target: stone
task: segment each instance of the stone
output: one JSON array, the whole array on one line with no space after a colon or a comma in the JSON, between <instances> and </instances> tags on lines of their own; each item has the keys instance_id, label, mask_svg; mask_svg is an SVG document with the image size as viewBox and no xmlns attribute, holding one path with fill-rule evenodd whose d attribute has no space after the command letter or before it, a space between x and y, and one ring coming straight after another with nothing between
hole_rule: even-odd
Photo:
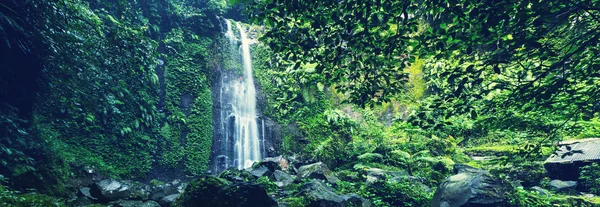
<instances>
[{"instance_id":1,"label":"stone","mask_svg":"<svg viewBox=\"0 0 600 207\"><path fill-rule=\"evenodd\" d=\"M575 194L577 193L576 189L577 185L577 181L569 181L555 180L551 180L548 184L551 190L555 191L555 192L571 194Z\"/></svg>"},{"instance_id":2,"label":"stone","mask_svg":"<svg viewBox=\"0 0 600 207\"><path fill-rule=\"evenodd\" d=\"M177 179L170 182L158 185L152 187L150 192L149 199L155 201L159 202L165 197L169 195L183 193L184 190L187 183L181 181Z\"/></svg>"},{"instance_id":3,"label":"stone","mask_svg":"<svg viewBox=\"0 0 600 207\"><path fill-rule=\"evenodd\" d=\"M300 191L300 195L305 196L308 200L309 206L330 207L344 207L346 203L346 198L335 193L333 189L325 184L321 181L317 180L313 180L313 181L306 183L302 186Z\"/></svg>"},{"instance_id":4,"label":"stone","mask_svg":"<svg viewBox=\"0 0 600 207\"><path fill-rule=\"evenodd\" d=\"M80 196L81 196L93 201L98 200L98 198L92 196L90 192L90 188L88 187L84 187L79 189L77 194Z\"/></svg>"},{"instance_id":5,"label":"stone","mask_svg":"<svg viewBox=\"0 0 600 207\"><path fill-rule=\"evenodd\" d=\"M360 155L357 157L359 161L364 162L378 162L376 163L382 162L384 157L381 154L377 153L365 153L361 155Z\"/></svg>"},{"instance_id":6,"label":"stone","mask_svg":"<svg viewBox=\"0 0 600 207\"><path fill-rule=\"evenodd\" d=\"M289 166L289 162L288 161L285 157L281 156L277 156L275 157L268 157L263 159L260 163L260 164L265 166L269 168L270 171L281 170L287 170Z\"/></svg>"},{"instance_id":7,"label":"stone","mask_svg":"<svg viewBox=\"0 0 600 207\"><path fill-rule=\"evenodd\" d=\"M114 207L139 207L143 205L143 203L142 201L126 200L116 200L118 201L113 201L109 202L109 206Z\"/></svg>"},{"instance_id":8,"label":"stone","mask_svg":"<svg viewBox=\"0 0 600 207\"><path fill-rule=\"evenodd\" d=\"M175 204L176 200L180 197L180 194L174 194L166 196L159 201L160 205L165 206L171 206L174 202Z\"/></svg>"},{"instance_id":9,"label":"stone","mask_svg":"<svg viewBox=\"0 0 600 207\"><path fill-rule=\"evenodd\" d=\"M388 171L377 168L367 168L363 170L365 170L367 175L366 176L366 185L371 185L380 180L384 180L389 177L392 179L397 181L400 177L404 177L409 175L406 171Z\"/></svg>"},{"instance_id":10,"label":"stone","mask_svg":"<svg viewBox=\"0 0 600 207\"><path fill-rule=\"evenodd\" d=\"M256 207L254 206L274 207L278 204L269 196L264 188L259 185L255 184L245 183L239 183L233 185L227 186L220 191L220 193L222 196L221 202L223 202L223 206Z\"/></svg>"},{"instance_id":11,"label":"stone","mask_svg":"<svg viewBox=\"0 0 600 207\"><path fill-rule=\"evenodd\" d=\"M92 205L94 202L88 198L86 197L77 197L73 200L72 200L69 202L71 206L75 206L76 207Z\"/></svg>"},{"instance_id":12,"label":"stone","mask_svg":"<svg viewBox=\"0 0 600 207\"><path fill-rule=\"evenodd\" d=\"M298 175L296 175L300 178L311 178L316 179L325 180L332 184L338 183L339 179L335 176L333 174L324 163L320 162L319 162L311 164L302 166L298 169Z\"/></svg>"},{"instance_id":13,"label":"stone","mask_svg":"<svg viewBox=\"0 0 600 207\"><path fill-rule=\"evenodd\" d=\"M155 201L147 201L143 203L140 207L161 207L161 205Z\"/></svg>"},{"instance_id":14,"label":"stone","mask_svg":"<svg viewBox=\"0 0 600 207\"><path fill-rule=\"evenodd\" d=\"M231 185L225 180L220 178L209 176L204 176L189 183L185 191L176 202L178 206L185 207L208 206L225 206L248 207L260 206L269 207L277 206L277 203L267 194L265 189L259 185L247 183L238 183Z\"/></svg>"},{"instance_id":15,"label":"stone","mask_svg":"<svg viewBox=\"0 0 600 207\"><path fill-rule=\"evenodd\" d=\"M253 174L246 170L239 170L235 168L230 168L221 172L217 177L222 178L228 181L236 183L237 182L251 182L255 180L256 180L256 178Z\"/></svg>"},{"instance_id":16,"label":"stone","mask_svg":"<svg viewBox=\"0 0 600 207\"><path fill-rule=\"evenodd\" d=\"M117 201L111 201L108 206L113 207L160 207L162 206L158 203L154 201L146 201L146 202L135 200L119 200Z\"/></svg>"},{"instance_id":17,"label":"stone","mask_svg":"<svg viewBox=\"0 0 600 207\"><path fill-rule=\"evenodd\" d=\"M431 207L452 207L471 206L486 207L505 206L507 201L506 194L512 190L506 182L492 175L488 171L468 169L458 174L451 176L442 182L435 193L431 203Z\"/></svg>"},{"instance_id":18,"label":"stone","mask_svg":"<svg viewBox=\"0 0 600 207\"><path fill-rule=\"evenodd\" d=\"M282 171L278 170L276 170L273 174L273 176L275 180L276 185L279 187L283 187L293 183L294 181L294 177Z\"/></svg>"},{"instance_id":19,"label":"stone","mask_svg":"<svg viewBox=\"0 0 600 207\"><path fill-rule=\"evenodd\" d=\"M535 186L531 188L531 190L537 192L541 195L549 195L550 193L549 191L545 189L538 186Z\"/></svg>"},{"instance_id":20,"label":"stone","mask_svg":"<svg viewBox=\"0 0 600 207\"><path fill-rule=\"evenodd\" d=\"M128 198L131 194L131 186L129 185L113 179L107 179L101 181L95 182L90 188L90 196L97 198L101 202L107 202L119 200Z\"/></svg>"},{"instance_id":21,"label":"stone","mask_svg":"<svg viewBox=\"0 0 600 207\"><path fill-rule=\"evenodd\" d=\"M269 170L270 169L265 166L259 165L258 166L254 166L248 170L251 174L257 177L270 176L273 172Z\"/></svg>"},{"instance_id":22,"label":"stone","mask_svg":"<svg viewBox=\"0 0 600 207\"><path fill-rule=\"evenodd\" d=\"M372 206L370 202L366 199L363 198L356 194L350 194L344 196L344 200L346 201L346 206L366 207L370 207Z\"/></svg>"}]
</instances>

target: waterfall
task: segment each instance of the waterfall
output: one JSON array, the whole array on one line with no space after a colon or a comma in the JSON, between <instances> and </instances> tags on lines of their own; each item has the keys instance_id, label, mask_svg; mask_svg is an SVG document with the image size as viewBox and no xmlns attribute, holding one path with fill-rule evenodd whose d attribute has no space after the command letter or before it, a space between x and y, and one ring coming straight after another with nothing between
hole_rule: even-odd
<instances>
[{"instance_id":1,"label":"waterfall","mask_svg":"<svg viewBox=\"0 0 600 207\"><path fill-rule=\"evenodd\" d=\"M241 41L241 45L244 76L243 80L237 81L234 85L234 93L233 112L236 116L235 129L234 135L237 164L238 169L250 167L252 163L261 159L260 143L258 133L256 106L256 91L252 74L252 66L249 45L249 41L246 36L244 29L239 23L235 23L240 33Z\"/></svg>"},{"instance_id":2,"label":"waterfall","mask_svg":"<svg viewBox=\"0 0 600 207\"><path fill-rule=\"evenodd\" d=\"M224 35L229 41L224 54L230 62L226 63L226 70L221 72L221 79L218 98L220 107L220 116L219 125L214 125L220 129L215 138L213 149L213 172L217 173L230 167L235 167L242 169L250 167L253 163L261 160L265 154L264 137L264 120L259 123L256 106L257 101L255 84L253 78L253 70L249 45L250 41L247 37L245 29L240 24L236 22L236 28L239 32L239 40L236 36L232 27L232 22L225 20L226 30ZM259 125L260 123L261 131L259 131Z\"/></svg>"}]
</instances>

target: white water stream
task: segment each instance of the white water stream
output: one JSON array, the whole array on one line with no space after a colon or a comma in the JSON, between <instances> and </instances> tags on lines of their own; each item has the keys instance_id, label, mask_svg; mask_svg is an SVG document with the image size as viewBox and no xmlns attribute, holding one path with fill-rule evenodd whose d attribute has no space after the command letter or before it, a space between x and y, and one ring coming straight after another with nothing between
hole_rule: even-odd
<instances>
[{"instance_id":1,"label":"white water stream","mask_svg":"<svg viewBox=\"0 0 600 207\"><path fill-rule=\"evenodd\" d=\"M241 57L243 68L243 76L232 82L230 86L232 90L232 113L229 117L234 117L233 135L234 147L234 159L238 169L248 168L255 162L261 160L261 144L258 131L256 105L256 91L252 74L252 68L250 51L249 46L249 41L246 35L245 30L239 23L235 23L240 33L241 49ZM228 32L224 35L230 40L231 49L234 51L238 50L235 37L232 30L230 21L226 20Z\"/></svg>"}]
</instances>

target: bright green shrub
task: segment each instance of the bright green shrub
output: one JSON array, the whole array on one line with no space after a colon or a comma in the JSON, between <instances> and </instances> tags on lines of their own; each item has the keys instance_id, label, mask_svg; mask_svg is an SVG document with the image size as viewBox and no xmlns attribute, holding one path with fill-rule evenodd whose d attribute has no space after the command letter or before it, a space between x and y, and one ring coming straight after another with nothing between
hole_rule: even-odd
<instances>
[{"instance_id":1,"label":"bright green shrub","mask_svg":"<svg viewBox=\"0 0 600 207\"><path fill-rule=\"evenodd\" d=\"M581 170L579 179L584 188L590 192L597 195L600 195L600 165L597 164L599 163L592 163L592 164L582 167Z\"/></svg>"}]
</instances>

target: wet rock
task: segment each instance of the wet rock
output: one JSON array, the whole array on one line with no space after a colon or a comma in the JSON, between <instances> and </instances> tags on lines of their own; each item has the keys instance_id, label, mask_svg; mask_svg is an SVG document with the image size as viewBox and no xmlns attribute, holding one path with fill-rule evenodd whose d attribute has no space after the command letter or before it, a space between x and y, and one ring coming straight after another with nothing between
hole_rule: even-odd
<instances>
[{"instance_id":1,"label":"wet rock","mask_svg":"<svg viewBox=\"0 0 600 207\"><path fill-rule=\"evenodd\" d=\"M576 188L577 186L577 181L569 181L555 180L551 180L548 185L549 185L550 189L556 192L562 193L573 194L577 194Z\"/></svg>"},{"instance_id":2,"label":"wet rock","mask_svg":"<svg viewBox=\"0 0 600 207\"><path fill-rule=\"evenodd\" d=\"M538 186L535 186L531 188L531 190L537 192L541 195L549 195L550 193L549 191L545 189Z\"/></svg>"},{"instance_id":3,"label":"wet rock","mask_svg":"<svg viewBox=\"0 0 600 207\"><path fill-rule=\"evenodd\" d=\"M256 180L256 178L253 174L246 170L239 170L235 168L230 168L226 170L225 170L218 175L219 178L222 178L228 181L233 182L251 182L255 180Z\"/></svg>"},{"instance_id":4,"label":"wet rock","mask_svg":"<svg viewBox=\"0 0 600 207\"><path fill-rule=\"evenodd\" d=\"M160 205L165 206L171 206L172 204L176 202L176 201L180 196L180 194L172 194L174 195L170 195L166 196L159 201Z\"/></svg>"},{"instance_id":5,"label":"wet rock","mask_svg":"<svg viewBox=\"0 0 600 207\"><path fill-rule=\"evenodd\" d=\"M90 200L94 200L93 201L98 200L98 198L94 197L90 194L90 188L88 187L83 187L85 188L80 188L77 193L78 195L79 196L84 197Z\"/></svg>"},{"instance_id":6,"label":"wet rock","mask_svg":"<svg viewBox=\"0 0 600 207\"><path fill-rule=\"evenodd\" d=\"M147 201L143 203L140 207L161 207L161 205L155 201Z\"/></svg>"},{"instance_id":7,"label":"wet rock","mask_svg":"<svg viewBox=\"0 0 600 207\"><path fill-rule=\"evenodd\" d=\"M289 162L285 157L281 156L278 156L274 157L268 157L264 159L261 161L261 165L263 165L267 167L270 171L281 170L287 170L289 166Z\"/></svg>"},{"instance_id":8,"label":"wet rock","mask_svg":"<svg viewBox=\"0 0 600 207\"><path fill-rule=\"evenodd\" d=\"M150 194L152 190L150 186L149 185L138 182L126 181L120 181L130 186L130 192L131 190L130 196L126 198L129 200L148 200Z\"/></svg>"},{"instance_id":9,"label":"wet rock","mask_svg":"<svg viewBox=\"0 0 600 207\"><path fill-rule=\"evenodd\" d=\"M389 177L390 178L396 181L400 179L403 177L408 176L408 173L405 171L388 171L377 168L366 168L365 170L367 175L366 176L366 185L370 185L380 180L384 180Z\"/></svg>"},{"instance_id":10,"label":"wet rock","mask_svg":"<svg viewBox=\"0 0 600 207\"><path fill-rule=\"evenodd\" d=\"M129 185L113 179L107 179L94 183L90 188L90 196L97 198L101 202L107 202L119 200L128 198L131 194L131 186Z\"/></svg>"},{"instance_id":11,"label":"wet rock","mask_svg":"<svg viewBox=\"0 0 600 207\"><path fill-rule=\"evenodd\" d=\"M330 207L344 207L346 203L346 199L342 196L336 194L332 188L326 185L322 182L318 180L314 180L311 182L305 183L301 188L300 195L305 196L308 200L309 206Z\"/></svg>"},{"instance_id":12,"label":"wet rock","mask_svg":"<svg viewBox=\"0 0 600 207\"><path fill-rule=\"evenodd\" d=\"M397 177L393 177L387 180L388 183L397 183L404 182L412 184L414 186L419 186L421 190L425 191L426 192L430 192L432 191L430 187L422 183L426 180L424 178L412 176L395 176Z\"/></svg>"},{"instance_id":13,"label":"wet rock","mask_svg":"<svg viewBox=\"0 0 600 207\"><path fill-rule=\"evenodd\" d=\"M119 201L114 201L110 202L108 206L113 207L160 207L162 206L158 203L154 201L146 201L146 202L135 200L117 200Z\"/></svg>"},{"instance_id":14,"label":"wet rock","mask_svg":"<svg viewBox=\"0 0 600 207\"><path fill-rule=\"evenodd\" d=\"M504 206L507 200L506 197L507 193L511 191L511 188L502 180L492 175L486 171L468 168L466 168L461 173L451 176L441 183L439 187L435 193L431 203L431 207L453 207L468 206L489 207Z\"/></svg>"},{"instance_id":15,"label":"wet rock","mask_svg":"<svg viewBox=\"0 0 600 207\"><path fill-rule=\"evenodd\" d=\"M482 173L487 172L484 170L475 168L465 164L455 164L453 167L453 171L455 174L466 173Z\"/></svg>"},{"instance_id":16,"label":"wet rock","mask_svg":"<svg viewBox=\"0 0 600 207\"><path fill-rule=\"evenodd\" d=\"M343 197L346 202L346 206L367 207L371 207L372 206L370 202L366 199L363 198L356 194L350 194Z\"/></svg>"},{"instance_id":17,"label":"wet rock","mask_svg":"<svg viewBox=\"0 0 600 207\"><path fill-rule=\"evenodd\" d=\"M302 166L298 169L298 177L301 178L309 178L325 180L333 184L337 183L340 180L335 176L332 173L325 164L321 162L311 164Z\"/></svg>"},{"instance_id":18,"label":"wet rock","mask_svg":"<svg viewBox=\"0 0 600 207\"><path fill-rule=\"evenodd\" d=\"M184 190L187 183L182 182L179 180L174 180L174 181L152 187L151 194L150 192L149 199L151 200L159 202L165 197L169 195L183 193Z\"/></svg>"},{"instance_id":19,"label":"wet rock","mask_svg":"<svg viewBox=\"0 0 600 207\"><path fill-rule=\"evenodd\" d=\"M277 203L267 194L265 189L259 185L255 184L243 183L239 183L229 186L227 186L220 191L220 194L223 195L223 206L240 206L249 207L262 206L266 207L277 206Z\"/></svg>"},{"instance_id":20,"label":"wet rock","mask_svg":"<svg viewBox=\"0 0 600 207\"><path fill-rule=\"evenodd\" d=\"M383 160L383 155L382 155L378 153L365 153L357 157L359 161L367 163L372 162L382 162Z\"/></svg>"},{"instance_id":21,"label":"wet rock","mask_svg":"<svg viewBox=\"0 0 600 207\"><path fill-rule=\"evenodd\" d=\"M185 207L208 206L226 206L247 207L262 206L269 207L278 205L272 198L268 196L265 189L258 185L246 183L239 183L231 185L225 180L218 178L209 176L205 176L191 182L186 189L177 202L180 206Z\"/></svg>"},{"instance_id":22,"label":"wet rock","mask_svg":"<svg viewBox=\"0 0 600 207\"><path fill-rule=\"evenodd\" d=\"M247 170L251 173L251 174L257 177L270 176L273 172L269 170L270 169L265 166L264 166L258 165L260 166L255 166Z\"/></svg>"},{"instance_id":23,"label":"wet rock","mask_svg":"<svg viewBox=\"0 0 600 207\"><path fill-rule=\"evenodd\" d=\"M294 177L282 171L278 170L276 170L273 174L273 176L275 180L276 185L279 187L283 187L293 183L294 179Z\"/></svg>"},{"instance_id":24,"label":"wet rock","mask_svg":"<svg viewBox=\"0 0 600 207\"><path fill-rule=\"evenodd\" d=\"M86 197L76 197L74 200L70 201L70 205L73 206L78 207L91 205L95 202Z\"/></svg>"}]
</instances>

